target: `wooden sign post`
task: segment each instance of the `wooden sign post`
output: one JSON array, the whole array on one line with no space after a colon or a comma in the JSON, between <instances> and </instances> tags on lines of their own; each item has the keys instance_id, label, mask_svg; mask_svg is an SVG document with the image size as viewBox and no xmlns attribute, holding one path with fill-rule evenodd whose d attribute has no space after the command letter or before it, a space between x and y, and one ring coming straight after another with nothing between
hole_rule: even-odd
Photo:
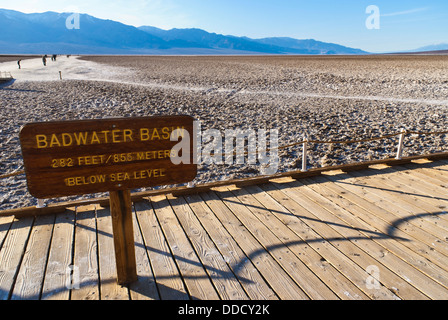
<instances>
[{"instance_id":1,"label":"wooden sign post","mask_svg":"<svg viewBox=\"0 0 448 320\"><path fill-rule=\"evenodd\" d=\"M126 284L137 280L130 189L191 182L197 175L197 166L193 160L193 118L185 116L129 118L32 123L24 126L20 133L20 138L29 193L39 199L103 192L109 192L117 270L117 280L119 284ZM174 147L182 140L189 138L190 150L181 150L190 154L190 161L183 161L179 164L174 164L172 160L177 157L185 159L185 155L180 155Z\"/></svg>"},{"instance_id":2,"label":"wooden sign post","mask_svg":"<svg viewBox=\"0 0 448 320\"><path fill-rule=\"evenodd\" d=\"M137 280L136 262L135 255L134 238L132 216L132 207L130 191L128 189L124 191L110 191L110 208L112 221L114 244L116 258L117 276L117 280L119 284L131 283Z\"/></svg>"}]
</instances>

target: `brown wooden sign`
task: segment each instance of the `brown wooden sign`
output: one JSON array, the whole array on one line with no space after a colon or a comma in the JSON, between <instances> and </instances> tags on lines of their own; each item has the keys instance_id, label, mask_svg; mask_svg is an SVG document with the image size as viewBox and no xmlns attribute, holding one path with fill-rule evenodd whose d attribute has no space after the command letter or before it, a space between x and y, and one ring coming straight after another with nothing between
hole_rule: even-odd
<instances>
[{"instance_id":1,"label":"brown wooden sign","mask_svg":"<svg viewBox=\"0 0 448 320\"><path fill-rule=\"evenodd\" d=\"M20 138L29 192L35 197L41 199L101 192L106 192L191 182L197 174L197 165L193 163L193 118L186 116L162 116L156 117L107 119L33 123L25 125L20 132ZM171 136L180 133L178 129L184 129L190 136L190 160L188 164L173 164L172 159L181 155L171 149L187 136L182 135L171 141Z\"/></svg>"}]
</instances>

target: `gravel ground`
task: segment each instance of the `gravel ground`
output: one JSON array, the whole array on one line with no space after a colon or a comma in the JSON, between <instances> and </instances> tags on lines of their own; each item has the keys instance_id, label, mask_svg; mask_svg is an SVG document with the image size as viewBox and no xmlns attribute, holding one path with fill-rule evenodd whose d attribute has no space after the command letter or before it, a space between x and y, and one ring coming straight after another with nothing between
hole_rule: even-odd
<instances>
[{"instance_id":1,"label":"gravel ground","mask_svg":"<svg viewBox=\"0 0 448 320\"><path fill-rule=\"evenodd\" d=\"M397 132L402 128L413 131L440 131L448 129L448 56L389 56L261 57L84 57L82 62L90 62L99 69L116 71L108 73L101 72L101 78L87 76L83 79L72 80L66 76L63 81L17 81L10 85L0 87L0 143L1 147L0 174L23 169L18 133L22 125L36 121L148 116L155 115L188 114L200 120L204 131L211 128L220 130L241 128L256 129L278 129L280 146L301 141L305 135L312 140L348 140L375 137ZM366 143L344 144L314 144L310 146L309 159L310 168L383 158L395 155L398 137ZM0 210L35 205L36 201L27 193L25 175L0 179ZM260 175L260 165L200 165L196 183ZM428 136L408 135L405 141L404 155L412 155L448 151L447 135ZM280 151L280 171L297 170L301 165L301 146L296 146Z\"/></svg>"}]
</instances>

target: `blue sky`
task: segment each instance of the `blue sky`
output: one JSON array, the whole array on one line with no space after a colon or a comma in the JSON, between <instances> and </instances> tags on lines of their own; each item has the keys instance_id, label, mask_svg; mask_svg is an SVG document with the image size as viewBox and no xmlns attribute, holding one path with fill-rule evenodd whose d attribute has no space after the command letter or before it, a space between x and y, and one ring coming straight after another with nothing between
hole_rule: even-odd
<instances>
[{"instance_id":1,"label":"blue sky","mask_svg":"<svg viewBox=\"0 0 448 320\"><path fill-rule=\"evenodd\" d=\"M336 43L373 52L383 52L413 49L431 44L448 43L448 0L429 0L425 1L407 0L332 0L316 0L312 1L290 0L153 0L80 0L76 1L60 0L0 0L0 8L12 9L28 13L49 11L64 12L77 12L90 14L99 18L116 20L133 26L149 25L165 29L178 28L200 28L210 32L255 38L282 36L303 39L311 38L322 41ZM366 8L370 5L375 5L380 11L379 29L368 29L365 24L370 14L366 13Z\"/></svg>"}]
</instances>

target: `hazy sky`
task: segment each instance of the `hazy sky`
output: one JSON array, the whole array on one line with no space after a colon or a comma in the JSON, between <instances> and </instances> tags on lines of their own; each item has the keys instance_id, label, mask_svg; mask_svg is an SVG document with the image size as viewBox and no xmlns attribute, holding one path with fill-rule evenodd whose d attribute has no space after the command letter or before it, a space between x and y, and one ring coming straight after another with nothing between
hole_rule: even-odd
<instances>
[{"instance_id":1,"label":"hazy sky","mask_svg":"<svg viewBox=\"0 0 448 320\"><path fill-rule=\"evenodd\" d=\"M448 43L448 0L429 0L425 1L407 0L316 0L309 1L293 0L136 0L79 0L75 1L63 0L0 0L0 8L18 10L26 13L51 11L87 13L99 18L115 20L127 24L136 26L149 25L164 29L179 28L198 28L222 34L257 38L279 36L307 39L311 38L322 41L336 43L373 52L395 51L413 49L431 44ZM369 5L375 5L380 11L379 29L370 29L366 27L366 21L374 12L365 13Z\"/></svg>"}]
</instances>

